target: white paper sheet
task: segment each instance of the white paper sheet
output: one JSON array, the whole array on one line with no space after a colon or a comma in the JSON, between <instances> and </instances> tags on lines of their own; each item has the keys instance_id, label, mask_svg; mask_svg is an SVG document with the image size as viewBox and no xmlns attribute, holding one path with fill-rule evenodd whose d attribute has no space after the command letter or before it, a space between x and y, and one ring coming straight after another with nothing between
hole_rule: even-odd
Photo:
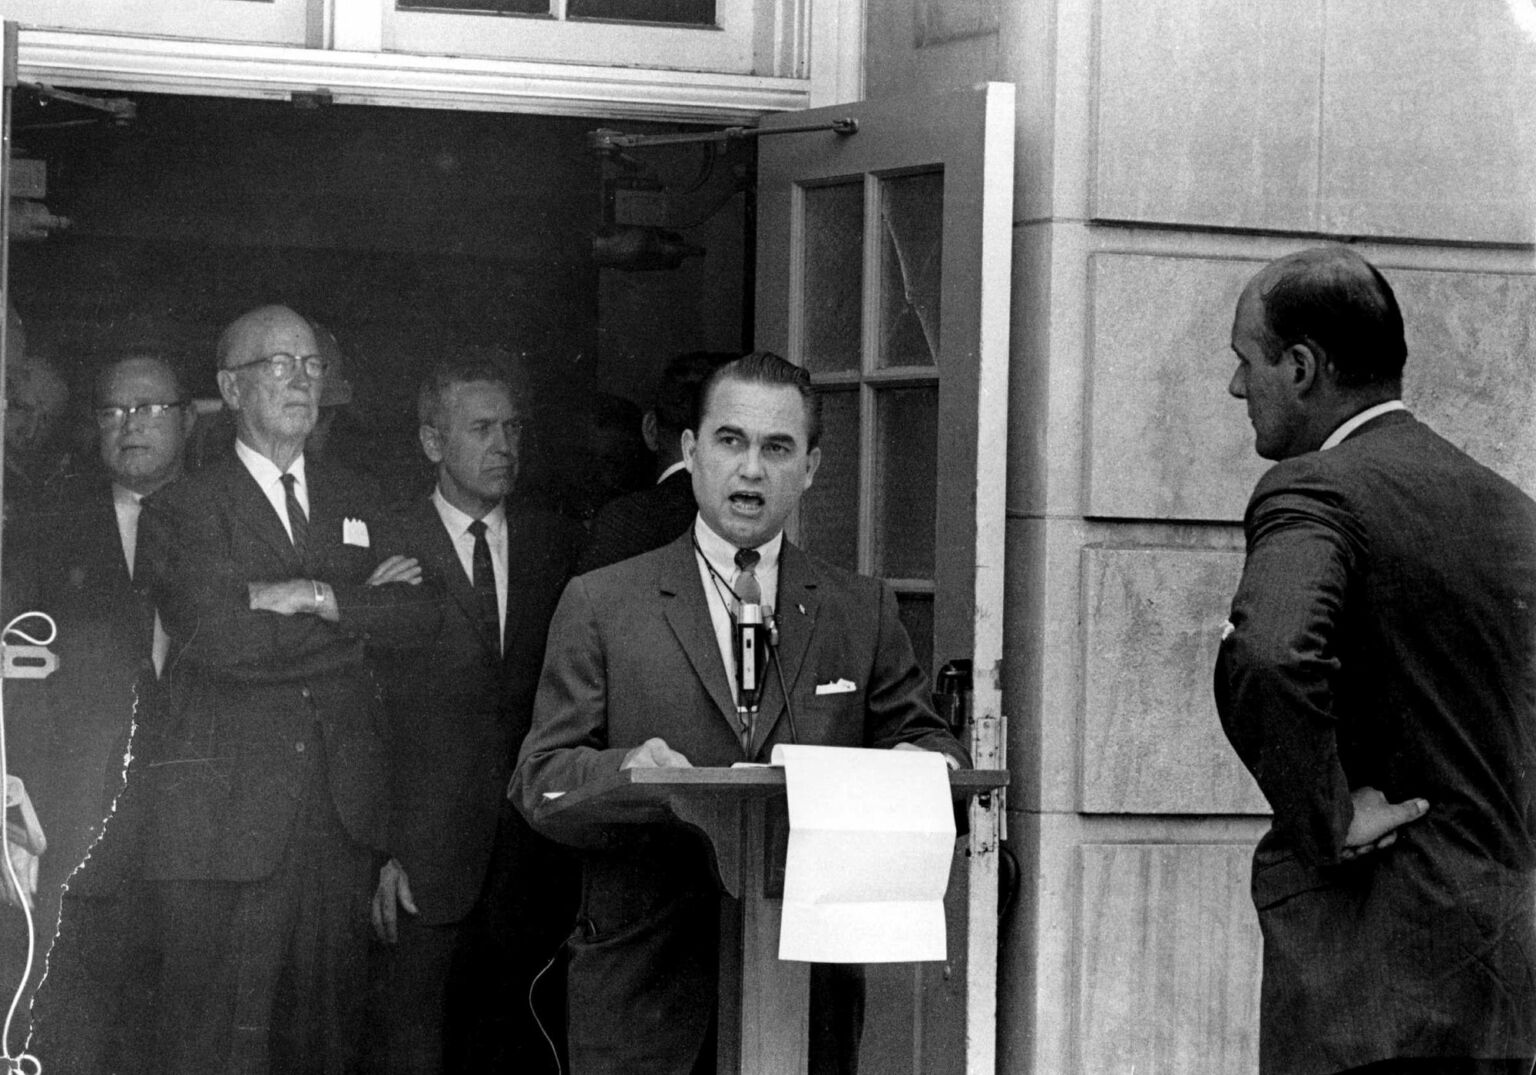
<instances>
[{"instance_id":1,"label":"white paper sheet","mask_svg":"<svg viewBox=\"0 0 1536 1075\"><path fill-rule=\"evenodd\" d=\"M785 767L790 825L779 959L818 962L897 962L945 959L945 923L943 903L956 834L945 757L929 752L781 745L774 747L772 761Z\"/></svg>"}]
</instances>

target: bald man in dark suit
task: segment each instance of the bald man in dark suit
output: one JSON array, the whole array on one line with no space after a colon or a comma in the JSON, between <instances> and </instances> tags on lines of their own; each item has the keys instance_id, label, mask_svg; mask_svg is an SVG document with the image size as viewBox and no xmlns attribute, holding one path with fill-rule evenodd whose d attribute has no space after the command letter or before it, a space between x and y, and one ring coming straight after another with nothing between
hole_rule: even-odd
<instances>
[{"instance_id":1,"label":"bald man in dark suit","mask_svg":"<svg viewBox=\"0 0 1536 1075\"><path fill-rule=\"evenodd\" d=\"M1536 863L1532 777L1536 767L1536 503L1417 421L1398 398L1406 353L1402 318L1391 288L1375 268L1346 247L1326 247L1288 256L1266 267L1242 292L1231 337L1238 364L1229 391L1247 402L1259 455L1278 461L1259 483L1246 511L1247 560L1216 670L1216 698L1225 732L1274 809L1273 823L1254 855L1253 894L1264 939L1259 1061L1262 1075L1321 1075L1348 1070L1383 1075L1526 1075L1536 1054Z\"/></svg>"},{"instance_id":2,"label":"bald man in dark suit","mask_svg":"<svg viewBox=\"0 0 1536 1075\"><path fill-rule=\"evenodd\" d=\"M160 1049L165 1070L197 1075L213 1072L347 1072L360 1045L366 981L367 909L384 840L388 769L379 686L365 660L365 647L411 647L436 629L436 606L419 598L420 566L404 556L382 557L372 542L378 527L378 494L351 472L304 460L304 444L315 423L325 365L309 322L288 308L270 305L233 321L218 343L218 387L236 417L236 451L146 499L141 516L138 553L170 641L157 716L135 740L145 757L145 871L162 903L164 960Z\"/></svg>"}]
</instances>

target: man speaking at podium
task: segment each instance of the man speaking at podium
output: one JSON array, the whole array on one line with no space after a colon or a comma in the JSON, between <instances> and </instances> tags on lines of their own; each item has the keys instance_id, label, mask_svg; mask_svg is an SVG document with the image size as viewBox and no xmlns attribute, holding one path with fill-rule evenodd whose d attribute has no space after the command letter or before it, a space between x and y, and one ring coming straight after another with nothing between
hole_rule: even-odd
<instances>
[{"instance_id":1,"label":"man speaking at podium","mask_svg":"<svg viewBox=\"0 0 1536 1075\"><path fill-rule=\"evenodd\" d=\"M820 460L818 406L806 371L769 352L757 352L721 367L702 386L698 430L683 434L683 451L700 511L693 528L662 549L578 577L567 587L554 617L531 729L510 791L536 828L543 798L632 767L721 766L768 759L775 743L935 750L957 767L969 764L964 750L937 718L889 587L814 559L784 539L783 525L813 480ZM714 1071L713 1025L717 1004L719 891L703 839L680 827L636 825L593 833L582 849L583 897L568 973L571 1065L575 1074L692 1075ZM813 1072L821 1061L813 1036Z\"/></svg>"}]
</instances>

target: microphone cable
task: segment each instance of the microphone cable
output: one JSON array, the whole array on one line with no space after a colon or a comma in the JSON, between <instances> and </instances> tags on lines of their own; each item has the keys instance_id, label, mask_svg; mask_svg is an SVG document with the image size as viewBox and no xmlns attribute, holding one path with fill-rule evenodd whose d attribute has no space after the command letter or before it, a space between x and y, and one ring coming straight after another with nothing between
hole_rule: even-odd
<instances>
[{"instance_id":1,"label":"microphone cable","mask_svg":"<svg viewBox=\"0 0 1536 1075\"><path fill-rule=\"evenodd\" d=\"M778 656L778 633L777 616L775 613L770 634L770 658L774 666L783 697L789 729L791 744L798 745L799 741L791 697L786 685L780 660Z\"/></svg>"},{"instance_id":2,"label":"microphone cable","mask_svg":"<svg viewBox=\"0 0 1536 1075\"><path fill-rule=\"evenodd\" d=\"M535 974L530 982L526 1000L530 1014L549 1050L555 1065L557 1075L563 1075L558 1047L540 1018L535 1002L535 992L541 980L559 958L564 946L563 942L554 952L541 969Z\"/></svg>"}]
</instances>

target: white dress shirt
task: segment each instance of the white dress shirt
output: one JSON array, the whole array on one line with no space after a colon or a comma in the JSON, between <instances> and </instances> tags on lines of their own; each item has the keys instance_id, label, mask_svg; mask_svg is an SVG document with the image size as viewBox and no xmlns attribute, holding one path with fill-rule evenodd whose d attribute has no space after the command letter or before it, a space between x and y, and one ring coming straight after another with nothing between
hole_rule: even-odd
<instances>
[{"instance_id":1,"label":"white dress shirt","mask_svg":"<svg viewBox=\"0 0 1536 1075\"><path fill-rule=\"evenodd\" d=\"M291 540L293 533L287 510L286 491L281 479L284 474L274 463L241 440L237 438L235 444L236 455L256 481L276 512ZM304 458L302 454L290 465L287 472L295 476L295 497L308 518L313 515L308 497Z\"/></svg>"},{"instance_id":2,"label":"white dress shirt","mask_svg":"<svg viewBox=\"0 0 1536 1075\"><path fill-rule=\"evenodd\" d=\"M507 609L507 528L504 504L499 503L481 519L486 525L485 537L490 551L498 609L500 637L504 646ZM472 584L474 536L468 529L474 518L448 502L439 489L434 488L431 499L451 539L466 577Z\"/></svg>"},{"instance_id":3,"label":"white dress shirt","mask_svg":"<svg viewBox=\"0 0 1536 1075\"><path fill-rule=\"evenodd\" d=\"M142 495L113 482L112 487L113 500L118 532L130 579L134 577L136 562L136 539L138 523L141 512ZM169 639L157 611L154 615L151 656L157 677L162 673L169 646Z\"/></svg>"},{"instance_id":4,"label":"white dress shirt","mask_svg":"<svg viewBox=\"0 0 1536 1075\"><path fill-rule=\"evenodd\" d=\"M1375 405L1349 418L1334 430L1318 449L1321 451L1331 449L1340 443L1360 426L1383 414L1407 408L1400 398Z\"/></svg>"},{"instance_id":5,"label":"white dress shirt","mask_svg":"<svg viewBox=\"0 0 1536 1075\"><path fill-rule=\"evenodd\" d=\"M735 563L736 546L718 535L705 524L701 517L696 517L694 528L698 566L717 641L734 700L737 693L735 665L731 634L734 597L727 584L734 585L738 570ZM779 561L783 542L782 531L766 543L756 548L761 557L755 569L766 611L770 613L776 605ZM718 578L711 572L710 566L719 574Z\"/></svg>"}]
</instances>

